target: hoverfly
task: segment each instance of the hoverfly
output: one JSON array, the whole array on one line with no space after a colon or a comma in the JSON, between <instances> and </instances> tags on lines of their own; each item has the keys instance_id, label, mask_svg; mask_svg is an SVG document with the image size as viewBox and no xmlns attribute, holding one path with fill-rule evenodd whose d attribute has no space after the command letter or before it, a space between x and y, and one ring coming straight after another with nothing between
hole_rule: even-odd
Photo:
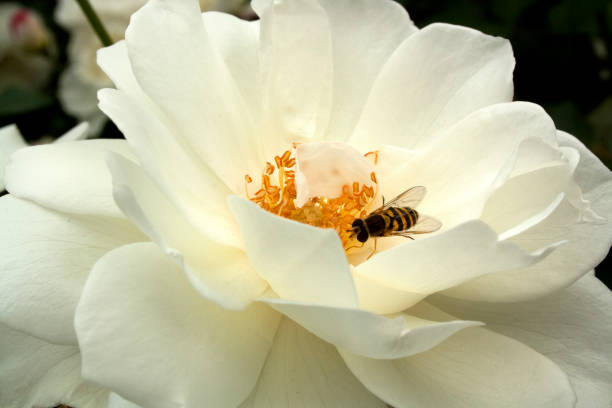
<instances>
[{"instance_id":1,"label":"hoverfly","mask_svg":"<svg viewBox=\"0 0 612 408\"><path fill-rule=\"evenodd\" d=\"M368 257L372 256L376 250L376 238L392 236L402 236L407 238L414 239L411 235L427 233L436 231L442 226L441 222L434 218L426 215L421 214L414 209L422 200L426 193L426 188L422 186L415 186L403 192L385 204L383 196L383 205L369 214L364 218L358 218L354 220L352 224L351 237L355 237L363 245L370 238L375 238L374 250Z\"/></svg>"}]
</instances>

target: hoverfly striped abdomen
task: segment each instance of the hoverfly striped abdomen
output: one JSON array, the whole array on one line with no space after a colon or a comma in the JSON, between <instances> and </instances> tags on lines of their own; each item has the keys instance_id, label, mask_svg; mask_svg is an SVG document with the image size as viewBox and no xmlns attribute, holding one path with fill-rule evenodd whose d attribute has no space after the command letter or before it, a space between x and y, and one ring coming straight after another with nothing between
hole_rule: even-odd
<instances>
[{"instance_id":1,"label":"hoverfly striped abdomen","mask_svg":"<svg viewBox=\"0 0 612 408\"><path fill-rule=\"evenodd\" d=\"M417 223L419 216L417 211L409 207L391 207L385 211L385 214L389 216L390 220L390 224L387 230L388 232L397 231L401 231L406 230L413 227ZM382 235L388 235L387 233Z\"/></svg>"}]
</instances>

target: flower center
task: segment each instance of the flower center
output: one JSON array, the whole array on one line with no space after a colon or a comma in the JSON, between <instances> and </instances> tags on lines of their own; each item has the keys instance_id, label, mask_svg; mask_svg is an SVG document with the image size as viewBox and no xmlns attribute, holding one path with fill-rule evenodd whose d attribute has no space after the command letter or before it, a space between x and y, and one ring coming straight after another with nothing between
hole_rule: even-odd
<instances>
[{"instance_id":1,"label":"flower center","mask_svg":"<svg viewBox=\"0 0 612 408\"><path fill-rule=\"evenodd\" d=\"M254 181L249 174L245 175L245 189L247 197L265 210L280 216L318 227L335 229L346 251L354 240L352 236L352 222L357 218L362 218L366 216L373 199L377 195L378 184L374 170L370 174L370 179L375 187L355 181L342 185L340 195L335 197L316 196L308 198L302 206L297 206L296 166L295 150L298 144L294 144L294 149L285 151L282 155L274 156L274 163L267 162L261 177L260 188L251 196L247 185ZM377 153L366 153L365 158Z\"/></svg>"}]
</instances>

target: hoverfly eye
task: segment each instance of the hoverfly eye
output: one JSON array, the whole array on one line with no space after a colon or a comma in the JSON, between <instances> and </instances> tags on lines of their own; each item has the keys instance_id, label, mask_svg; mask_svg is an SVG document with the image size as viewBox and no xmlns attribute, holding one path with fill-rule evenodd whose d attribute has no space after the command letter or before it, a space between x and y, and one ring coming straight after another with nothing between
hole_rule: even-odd
<instances>
[{"instance_id":1,"label":"hoverfly eye","mask_svg":"<svg viewBox=\"0 0 612 408\"><path fill-rule=\"evenodd\" d=\"M355 229L360 227L359 226L361 220L359 219L355 219L352 223L353 230L357 230Z\"/></svg>"},{"instance_id":2,"label":"hoverfly eye","mask_svg":"<svg viewBox=\"0 0 612 408\"><path fill-rule=\"evenodd\" d=\"M357 240L360 242L365 242L367 241L369 237L368 233L364 230L362 230L358 233L357 238Z\"/></svg>"}]
</instances>

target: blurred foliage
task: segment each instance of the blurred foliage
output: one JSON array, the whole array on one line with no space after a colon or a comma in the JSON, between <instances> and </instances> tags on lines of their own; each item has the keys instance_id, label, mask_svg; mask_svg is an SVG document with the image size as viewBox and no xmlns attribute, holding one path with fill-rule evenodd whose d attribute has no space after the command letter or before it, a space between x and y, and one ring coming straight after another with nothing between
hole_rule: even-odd
<instances>
[{"instance_id":1,"label":"blurred foliage","mask_svg":"<svg viewBox=\"0 0 612 408\"><path fill-rule=\"evenodd\" d=\"M0 93L0 116L10 116L39 110L50 106L53 102L52 98L47 93L29 89L11 86L6 88L3 92Z\"/></svg>"},{"instance_id":2,"label":"blurred foliage","mask_svg":"<svg viewBox=\"0 0 612 408\"><path fill-rule=\"evenodd\" d=\"M42 18L49 29L54 35L58 50L57 63L48 85L38 90L27 89L20 87L10 87L0 91L0 127L9 124L16 123L27 141L31 141L49 137L56 138L60 136L71 128L78 122L64 112L57 97L57 92L59 76L67 64L66 49L68 41L68 35L53 21L53 14L57 1L47 0L23 0L21 1L11 1L36 10Z\"/></svg>"}]
</instances>

